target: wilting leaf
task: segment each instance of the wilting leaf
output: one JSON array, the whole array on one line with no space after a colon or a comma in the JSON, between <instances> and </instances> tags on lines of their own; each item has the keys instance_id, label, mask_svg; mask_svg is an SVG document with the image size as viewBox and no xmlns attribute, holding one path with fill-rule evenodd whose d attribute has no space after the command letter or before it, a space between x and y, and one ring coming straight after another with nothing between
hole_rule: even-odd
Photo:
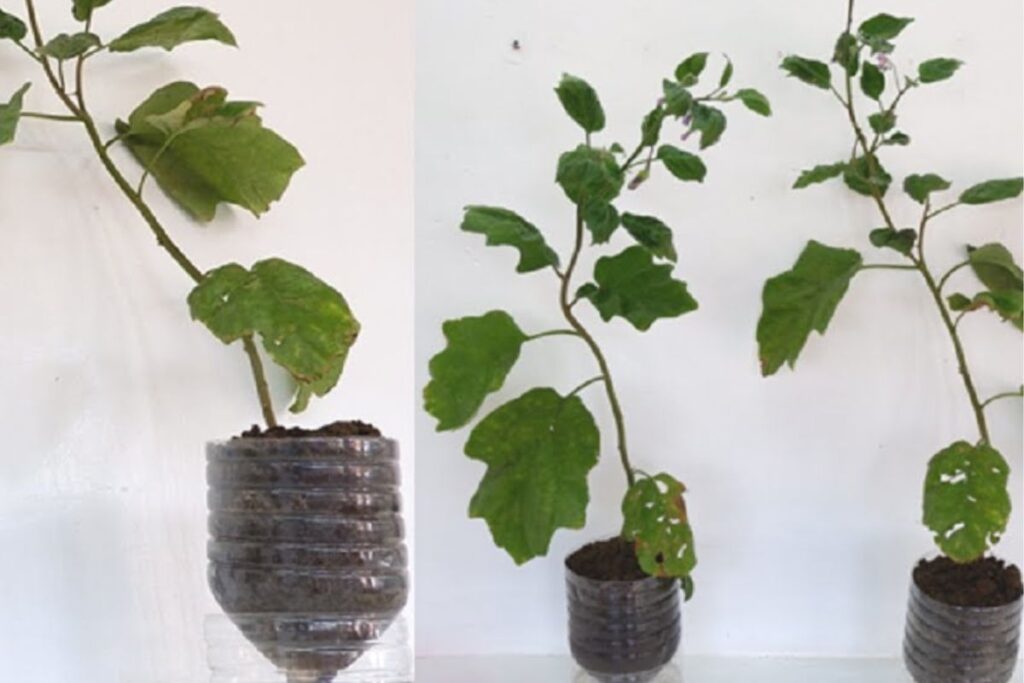
<instances>
[{"instance_id":1,"label":"wilting leaf","mask_svg":"<svg viewBox=\"0 0 1024 683\"><path fill-rule=\"evenodd\" d=\"M723 112L715 108L696 104L693 108L693 128L701 132L700 143L700 149L706 149L719 141L727 126L727 120Z\"/></svg>"},{"instance_id":2,"label":"wilting leaf","mask_svg":"<svg viewBox=\"0 0 1024 683\"><path fill-rule=\"evenodd\" d=\"M659 106L647 114L642 123L642 144L645 146L653 146L657 144L659 140L662 126L665 116L664 110Z\"/></svg>"},{"instance_id":3,"label":"wilting leaf","mask_svg":"<svg viewBox=\"0 0 1024 683\"><path fill-rule=\"evenodd\" d=\"M584 526L589 498L587 475L597 462L600 436L593 418L581 400L575 396L563 397L551 388L537 388L498 408L483 419L474 429L465 447L466 456L487 464L487 471L470 503L469 516L486 520L496 545L506 550L518 565L547 553L555 531L560 528L578 529Z\"/></svg>"},{"instance_id":4,"label":"wilting leaf","mask_svg":"<svg viewBox=\"0 0 1024 683\"><path fill-rule=\"evenodd\" d=\"M513 212L502 208L479 206L466 207L464 218L461 227L463 231L485 235L487 246L511 246L517 249L520 255L517 272L526 273L552 266L557 266L559 262L558 256L546 243L543 236L537 228Z\"/></svg>"},{"instance_id":5,"label":"wilting leaf","mask_svg":"<svg viewBox=\"0 0 1024 683\"><path fill-rule=\"evenodd\" d=\"M620 194L624 181L624 177L613 154L605 150L591 148L585 145L581 145L574 150L560 156L556 180L568 197L575 203L582 206L592 202L610 203Z\"/></svg>"},{"instance_id":6,"label":"wilting leaf","mask_svg":"<svg viewBox=\"0 0 1024 683\"><path fill-rule=\"evenodd\" d=\"M663 83L664 106L666 114L677 117L682 117L689 113L693 102L693 97L689 90L684 86L676 82L665 79Z\"/></svg>"},{"instance_id":7,"label":"wilting leaf","mask_svg":"<svg viewBox=\"0 0 1024 683\"><path fill-rule=\"evenodd\" d=\"M684 496L685 486L670 475L660 474L653 477L641 477L628 491L623 501L622 510L624 518L623 537L634 542L636 553L641 569L650 576L666 578L681 578L689 575L697 565L692 528L689 522Z\"/></svg>"},{"instance_id":8,"label":"wilting leaf","mask_svg":"<svg viewBox=\"0 0 1024 683\"><path fill-rule=\"evenodd\" d=\"M297 412L305 407L311 394L324 396L333 388L341 374L350 348L355 343L360 327L342 295L301 267L276 258L258 262L249 270L237 264L229 264L209 272L190 294L188 300L193 319L201 321L224 343L229 344L247 336L258 334L271 358L290 373L298 385L298 395L292 409Z\"/></svg>"},{"instance_id":9,"label":"wilting leaf","mask_svg":"<svg viewBox=\"0 0 1024 683\"><path fill-rule=\"evenodd\" d=\"M726 88L732 80L734 73L734 66L731 60L726 56L726 64L720 77L719 82L719 88Z\"/></svg>"},{"instance_id":10,"label":"wilting leaf","mask_svg":"<svg viewBox=\"0 0 1024 683\"><path fill-rule=\"evenodd\" d=\"M965 563L979 559L988 549L999 541L1006 528L1011 510L1011 501L1007 490L1009 466L1001 454L986 444L973 445L960 440L934 456L929 465L924 492L924 522L935 535L935 541L941 550L954 561Z\"/></svg>"},{"instance_id":11,"label":"wilting leaf","mask_svg":"<svg viewBox=\"0 0 1024 683\"><path fill-rule=\"evenodd\" d=\"M853 277L862 266L862 258L857 251L833 248L811 240L792 269L768 280L763 291L763 308L757 329L757 336L763 376L771 376L786 362L792 368L812 331L824 334Z\"/></svg>"},{"instance_id":12,"label":"wilting leaf","mask_svg":"<svg viewBox=\"0 0 1024 683\"><path fill-rule=\"evenodd\" d=\"M843 67L850 76L856 75L860 67L860 44L856 36L844 32L837 40L834 52L833 61Z\"/></svg>"},{"instance_id":13,"label":"wilting leaf","mask_svg":"<svg viewBox=\"0 0 1024 683\"><path fill-rule=\"evenodd\" d=\"M270 204L283 196L292 176L304 163L297 150L274 132L264 127L253 102L228 102L225 89L214 87L201 90L193 83L179 82L160 88L132 113L127 124L119 121L117 127L129 148L171 198L195 218L202 221L212 221L219 203L232 203L249 210L257 216L269 210ZM167 127L174 122L181 124L177 129Z\"/></svg>"},{"instance_id":14,"label":"wilting leaf","mask_svg":"<svg viewBox=\"0 0 1024 683\"><path fill-rule=\"evenodd\" d=\"M189 42L213 40L232 46L238 46L233 33L220 20L217 14L199 7L178 7L160 14L149 21L134 27L110 43L108 48L113 52L129 52L147 47L156 47L171 51L176 47Z\"/></svg>"},{"instance_id":15,"label":"wilting leaf","mask_svg":"<svg viewBox=\"0 0 1024 683\"><path fill-rule=\"evenodd\" d=\"M969 261L976 275L991 291L1021 291L1024 287L1024 272L1016 263L1010 251L1004 246L998 243L991 243L978 247L968 247L968 255Z\"/></svg>"},{"instance_id":16,"label":"wilting leaf","mask_svg":"<svg viewBox=\"0 0 1024 683\"><path fill-rule=\"evenodd\" d=\"M431 380L424 391L425 410L438 420L437 431L443 431L458 428L468 423L479 409L487 395L501 388L509 372L518 359L522 345L528 338L505 311L492 311L482 316L446 321L442 328L447 342L446 348L431 359L429 366Z\"/></svg>"}]
</instances>

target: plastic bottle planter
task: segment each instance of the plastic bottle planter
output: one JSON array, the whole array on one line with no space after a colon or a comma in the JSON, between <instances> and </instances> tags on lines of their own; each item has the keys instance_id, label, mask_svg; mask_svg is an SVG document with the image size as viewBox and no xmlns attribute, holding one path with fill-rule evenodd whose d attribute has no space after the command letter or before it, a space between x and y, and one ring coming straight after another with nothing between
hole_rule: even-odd
<instances>
[{"instance_id":1,"label":"plastic bottle planter","mask_svg":"<svg viewBox=\"0 0 1024 683\"><path fill-rule=\"evenodd\" d=\"M1021 632L1022 599L1003 606L978 608L950 606L928 596L913 582L911 589L904 648L904 658L907 668L918 683L1006 683L1011 680L1018 656Z\"/></svg>"},{"instance_id":2,"label":"plastic bottle planter","mask_svg":"<svg viewBox=\"0 0 1024 683\"><path fill-rule=\"evenodd\" d=\"M658 673L673 657L681 641L680 589L678 580L651 578L634 581L599 581L578 575L566 566L568 596L570 649L576 662L592 676L603 683L643 683L654 679Z\"/></svg>"},{"instance_id":3,"label":"plastic bottle planter","mask_svg":"<svg viewBox=\"0 0 1024 683\"><path fill-rule=\"evenodd\" d=\"M216 600L248 639L288 676L289 683L329 683L376 641L404 607L408 596L407 555L403 542L397 444L389 439L371 437L323 438L238 439L207 445L210 520L209 583Z\"/></svg>"}]
</instances>

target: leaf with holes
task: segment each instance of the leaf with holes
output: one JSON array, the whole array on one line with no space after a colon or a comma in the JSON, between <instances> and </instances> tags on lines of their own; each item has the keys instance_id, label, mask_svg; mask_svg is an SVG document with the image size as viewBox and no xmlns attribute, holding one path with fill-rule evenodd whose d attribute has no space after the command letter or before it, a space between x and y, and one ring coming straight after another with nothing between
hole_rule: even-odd
<instances>
[{"instance_id":1,"label":"leaf with holes","mask_svg":"<svg viewBox=\"0 0 1024 683\"><path fill-rule=\"evenodd\" d=\"M558 256L546 243L543 236L537 228L515 213L504 208L480 206L466 207L461 229L466 232L481 234L486 236L486 244L490 246L511 246L519 251L520 257L517 267L517 272L526 273L552 266L557 266L559 262Z\"/></svg>"},{"instance_id":2,"label":"leaf with holes","mask_svg":"<svg viewBox=\"0 0 1024 683\"><path fill-rule=\"evenodd\" d=\"M935 542L944 553L956 562L967 563L982 557L988 549L999 541L1006 528L1011 510L1010 496L1007 489L1009 466L1001 454L986 444L973 445L960 440L939 453L930 462L926 479L924 498L924 523L934 534Z\"/></svg>"},{"instance_id":3,"label":"leaf with holes","mask_svg":"<svg viewBox=\"0 0 1024 683\"><path fill-rule=\"evenodd\" d=\"M190 294L188 300L193 319L200 321L224 343L229 344L250 335L259 335L271 359L290 373L298 385L298 394L292 408L295 413L303 409L312 395L324 396L333 388L341 374L350 348L356 341L360 326L342 295L306 270L289 262L276 258L257 262L249 270L237 264L229 264L209 272Z\"/></svg>"},{"instance_id":4,"label":"leaf with holes","mask_svg":"<svg viewBox=\"0 0 1024 683\"><path fill-rule=\"evenodd\" d=\"M500 389L511 369L518 360L521 348L528 339L509 314L503 311L492 311L482 316L445 321L442 329L447 343L446 348L431 359L429 365L431 379L424 391L425 410L438 421L437 430L442 431L454 429L465 425L474 417L487 395Z\"/></svg>"},{"instance_id":5,"label":"leaf with holes","mask_svg":"<svg viewBox=\"0 0 1024 683\"><path fill-rule=\"evenodd\" d=\"M677 317L697 309L698 304L689 293L685 283L671 278L672 265L655 265L651 253L644 247L633 245L618 255L599 259L595 267L595 284L584 285L579 292L592 303L606 322L616 316L623 317L640 331L646 331L657 319Z\"/></svg>"},{"instance_id":6,"label":"leaf with holes","mask_svg":"<svg viewBox=\"0 0 1024 683\"><path fill-rule=\"evenodd\" d=\"M168 51L188 42L207 41L216 41L231 46L237 46L237 42L233 34L220 20L217 14L200 7L177 7L162 13L150 20L132 28L109 44L110 52L129 52L148 47L162 48Z\"/></svg>"},{"instance_id":7,"label":"leaf with holes","mask_svg":"<svg viewBox=\"0 0 1024 683\"><path fill-rule=\"evenodd\" d=\"M587 475L597 463L600 437L595 421L581 400L577 396L563 397L551 388L536 388L498 408L483 419L473 430L465 448L466 455L487 465L487 470L470 504L470 517L486 520L496 545L506 550L518 565L547 553L554 533L560 528L578 529L584 526L589 498Z\"/></svg>"},{"instance_id":8,"label":"leaf with holes","mask_svg":"<svg viewBox=\"0 0 1024 683\"><path fill-rule=\"evenodd\" d=\"M786 362L793 368L812 331L824 334L852 279L862 266L862 257L854 250L833 248L811 240L807 245L792 269L767 281L762 294L763 308L757 328L757 338L763 376L775 374Z\"/></svg>"},{"instance_id":9,"label":"leaf with holes","mask_svg":"<svg viewBox=\"0 0 1024 683\"><path fill-rule=\"evenodd\" d=\"M684 485L668 474L660 474L653 477L641 477L627 492L622 505L624 520L622 537L635 543L636 553L641 569L650 576L665 578L682 578L690 575L697 563L692 529L689 522L684 496L686 489Z\"/></svg>"},{"instance_id":10,"label":"leaf with holes","mask_svg":"<svg viewBox=\"0 0 1024 683\"><path fill-rule=\"evenodd\" d=\"M212 220L220 203L235 204L259 216L284 194L293 174L305 164L299 153L291 144L263 125L253 102L230 102L223 87L201 89L192 83L176 82L157 90L131 114L128 122L118 121L117 129L133 154L174 201L196 219L206 222ZM168 129L169 121L176 124Z\"/></svg>"}]
</instances>

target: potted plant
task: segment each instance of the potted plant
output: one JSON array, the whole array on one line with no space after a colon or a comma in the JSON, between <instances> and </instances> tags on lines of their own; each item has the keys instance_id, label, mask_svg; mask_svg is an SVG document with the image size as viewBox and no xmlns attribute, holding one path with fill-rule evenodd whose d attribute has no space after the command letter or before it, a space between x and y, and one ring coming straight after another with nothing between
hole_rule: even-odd
<instances>
[{"instance_id":1,"label":"potted plant","mask_svg":"<svg viewBox=\"0 0 1024 683\"><path fill-rule=\"evenodd\" d=\"M708 53L697 53L682 61L672 78L664 80L662 95L640 125L640 140L630 153L617 143L602 148L592 139L605 128L605 113L594 89L582 79L566 74L555 90L564 110L582 129L583 142L560 156L555 180L571 203L573 247L567 259L559 256L531 222L508 209L473 205L465 210L461 230L485 236L487 245L511 246L519 252L518 273L546 272L554 276L555 295L565 326L537 332L525 332L509 313L500 310L448 321L442 325L447 347L429 361L431 379L424 392L425 410L436 419L439 432L469 425L489 394L500 390L526 344L557 336L572 337L593 360L597 373L566 392L550 387L534 388L489 413L475 425L464 448L467 456L488 466L469 508L470 517L486 520L494 540L519 565L546 554L557 528L582 529L589 499L587 477L600 455L601 430L581 397L585 389L601 387L614 417L613 434L626 485L622 502L623 526L615 537L580 548L566 559L571 651L581 666L602 680L637 681L649 679L675 655L680 639L679 585L688 599L693 593L692 572L696 563L693 535L684 500L685 485L670 474L648 474L633 464L627 442L624 415L605 351L591 332L581 305L588 302L605 322L620 317L642 332L661 319L674 318L698 309L685 283L672 277L677 256L672 229L657 217L619 211L614 204L624 188L637 189L654 170L663 168L683 182L702 182L708 170L698 154L661 140L678 134L705 149L718 142L727 125L719 105L737 100L763 116L771 115L769 101L755 89L728 90L734 71L730 62L705 95L692 93L707 65ZM584 247L606 245L619 231L633 244L614 255L598 258L591 281L575 281Z\"/></svg>"},{"instance_id":2,"label":"potted plant","mask_svg":"<svg viewBox=\"0 0 1024 683\"><path fill-rule=\"evenodd\" d=\"M211 222L221 204L233 204L259 216L281 197L304 159L289 142L262 124L256 101L232 100L221 86L202 87L185 81L165 85L148 96L124 120L103 124L87 101L87 68L99 57L159 48L169 51L194 41L215 41L234 47L236 38L216 14L200 7L175 7L108 40L96 33L98 11L111 0L73 0L74 32L48 36L41 27L34 0L26 0L21 17L0 8L0 42L9 43L40 69L42 80L65 109L57 114L28 110L31 83L23 84L0 108L0 145L12 142L19 124L38 119L79 127L111 180L136 210L156 241L191 281L188 303L191 314L225 344L239 343L248 358L266 429L255 427L239 437L208 445L210 521L210 584L215 597L248 637L295 681L328 681L355 658L404 605L408 589L398 488L397 444L362 422L340 422L310 431L278 425L264 369L264 354L290 374L296 386L292 412L302 412L314 396L324 396L337 384L360 327L343 296L304 268L275 257L248 266L231 263L210 269L201 267L179 247L151 207L145 192L154 183L194 221ZM140 172L134 183L114 155L119 147L133 157Z\"/></svg>"},{"instance_id":3,"label":"potted plant","mask_svg":"<svg viewBox=\"0 0 1024 683\"><path fill-rule=\"evenodd\" d=\"M773 375L785 364L793 366L813 330L823 334L855 275L871 270L884 270L921 280L935 307L952 348L977 428L977 436L955 442L931 458L924 485L923 518L942 555L921 561L913 572L904 651L905 663L920 683L1008 682L1015 666L1020 636L1022 595L1020 570L986 554L1005 531L1012 506L1007 488L1009 465L992 443L985 411L994 401L1021 396L1024 390L997 390L986 400L978 390L961 337L960 321L977 311L991 311L1018 330L1022 329L1022 271L1007 248L999 243L965 247L960 262L936 270L925 251L931 225L947 212L1019 197L1024 183L1020 177L987 181L964 189L956 199L938 199L952 184L937 173L918 173L905 178L902 189L918 207L913 228L895 207L892 178L881 161L882 153L911 144L899 120L898 107L907 95L952 77L962 65L959 60L943 57L921 61L915 74L902 77L892 58L896 39L914 20L882 13L855 26L853 0L849 0L846 24L836 43L832 64L797 56L786 57L781 67L792 76L837 100L851 126L854 148L849 157L802 172L794 187L801 188L841 177L849 189L868 198L877 207L882 225L866 234L871 244L899 261L866 264L860 252L810 241L791 270L768 280L763 290L763 310L756 332L763 375ZM967 271L973 271L982 289L976 294L955 293L953 287ZM862 120L861 101L870 115Z\"/></svg>"}]
</instances>

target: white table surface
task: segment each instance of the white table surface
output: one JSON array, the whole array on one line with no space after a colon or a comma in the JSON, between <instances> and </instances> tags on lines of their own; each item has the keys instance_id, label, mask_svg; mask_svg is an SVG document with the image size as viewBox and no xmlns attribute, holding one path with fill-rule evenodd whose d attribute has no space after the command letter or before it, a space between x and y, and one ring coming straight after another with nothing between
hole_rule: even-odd
<instances>
[{"instance_id":1,"label":"white table surface","mask_svg":"<svg viewBox=\"0 0 1024 683\"><path fill-rule=\"evenodd\" d=\"M654 683L914 683L898 659L729 658L700 657L682 658L661 673ZM570 657L550 656L498 656L494 657L453 657L421 658L417 660L416 682L421 683L592 683L591 679L581 672ZM1021 667L1017 668L1014 683L1023 682Z\"/></svg>"}]
</instances>

